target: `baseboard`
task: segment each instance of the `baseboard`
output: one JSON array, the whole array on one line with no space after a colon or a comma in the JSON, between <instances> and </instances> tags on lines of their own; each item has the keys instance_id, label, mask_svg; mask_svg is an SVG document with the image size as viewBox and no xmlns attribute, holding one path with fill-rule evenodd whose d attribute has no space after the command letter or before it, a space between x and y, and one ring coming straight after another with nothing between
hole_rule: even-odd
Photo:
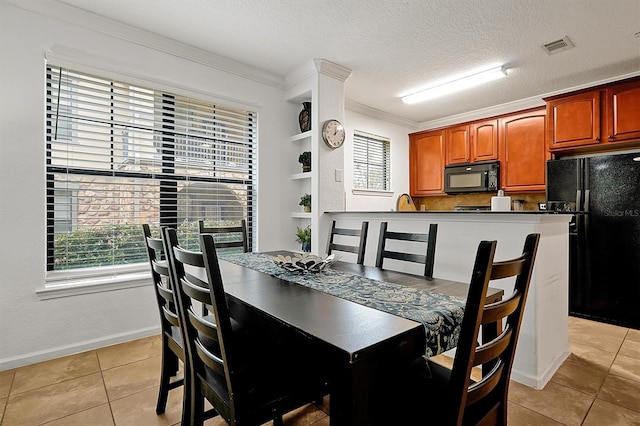
<instances>
[{"instance_id":1,"label":"baseboard","mask_svg":"<svg viewBox=\"0 0 640 426\"><path fill-rule=\"evenodd\" d=\"M511 379L517 382L535 389L539 390L543 389L553 376L558 369L571 353L570 349L568 346L548 367L541 375L535 376L518 371L514 367L511 373Z\"/></svg>"},{"instance_id":2,"label":"baseboard","mask_svg":"<svg viewBox=\"0 0 640 426\"><path fill-rule=\"evenodd\" d=\"M145 328L107 336L101 338L84 341L68 345L51 348L41 351L33 352L18 356L0 359L0 371L21 367L27 365L75 354L137 339L152 336L160 333L160 326Z\"/></svg>"}]
</instances>

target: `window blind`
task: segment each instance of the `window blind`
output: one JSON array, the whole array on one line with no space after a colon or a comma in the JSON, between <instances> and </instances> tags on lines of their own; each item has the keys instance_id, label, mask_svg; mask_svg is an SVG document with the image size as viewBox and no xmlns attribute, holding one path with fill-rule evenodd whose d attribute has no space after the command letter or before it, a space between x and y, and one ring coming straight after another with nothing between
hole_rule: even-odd
<instances>
[{"instance_id":1,"label":"window blind","mask_svg":"<svg viewBox=\"0 0 640 426\"><path fill-rule=\"evenodd\" d=\"M354 180L354 188L359 189L386 191L390 190L390 141L383 137L366 134L355 130L354 135L354 170L353 174Z\"/></svg>"},{"instance_id":2,"label":"window blind","mask_svg":"<svg viewBox=\"0 0 640 426\"><path fill-rule=\"evenodd\" d=\"M162 225L177 228L181 245L197 249L198 220L204 219L208 226L223 226L239 224L241 219L247 220L250 248L253 240L256 214L257 152L257 113L239 109L48 65L46 80L46 174L47 196L47 269L54 270L119 265L147 261L140 224L149 223L157 236Z\"/></svg>"}]
</instances>

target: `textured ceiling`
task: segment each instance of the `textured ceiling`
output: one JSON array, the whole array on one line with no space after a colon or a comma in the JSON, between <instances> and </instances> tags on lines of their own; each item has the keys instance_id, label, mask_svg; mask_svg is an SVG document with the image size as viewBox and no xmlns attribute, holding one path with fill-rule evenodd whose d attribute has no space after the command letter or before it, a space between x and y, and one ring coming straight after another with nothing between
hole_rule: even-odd
<instances>
[{"instance_id":1,"label":"textured ceiling","mask_svg":"<svg viewBox=\"0 0 640 426\"><path fill-rule=\"evenodd\" d=\"M57 0L63 3L221 55L246 64L284 76L315 58L323 58L352 70L345 87L347 100L417 124L546 94L569 88L640 72L640 18L640 0L286 0ZM494 64L505 64L510 68L509 76L481 87L417 105L404 105L399 97L432 83ZM568 36L575 45L575 49L549 56L540 45Z\"/></svg>"}]
</instances>

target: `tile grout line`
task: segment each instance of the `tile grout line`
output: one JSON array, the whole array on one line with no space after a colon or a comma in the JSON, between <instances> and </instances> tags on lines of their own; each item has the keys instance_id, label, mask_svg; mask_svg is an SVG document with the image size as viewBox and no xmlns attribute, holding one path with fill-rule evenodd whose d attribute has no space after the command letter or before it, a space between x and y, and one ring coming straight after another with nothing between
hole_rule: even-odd
<instances>
[{"instance_id":1,"label":"tile grout line","mask_svg":"<svg viewBox=\"0 0 640 426\"><path fill-rule=\"evenodd\" d=\"M108 407L109 405L109 410L113 424L114 425L116 425L115 417L114 416L110 398L104 377L104 371L101 364L97 349L95 352L98 363L100 373L104 390L105 390L105 394L107 399Z\"/></svg>"},{"instance_id":2,"label":"tile grout line","mask_svg":"<svg viewBox=\"0 0 640 426\"><path fill-rule=\"evenodd\" d=\"M5 416L7 408L9 404L9 399L11 395L11 392L15 379L16 372L14 368L13 373L9 387L8 393L7 393L5 405L1 414L2 414L0 418L0 426L5 423L4 422Z\"/></svg>"},{"instance_id":3,"label":"tile grout line","mask_svg":"<svg viewBox=\"0 0 640 426\"><path fill-rule=\"evenodd\" d=\"M581 423L583 425L592 409L603 387L605 382L606 382L610 375L612 375L611 369L615 363L615 362L626 339L629 334L629 329L627 328L620 345L617 350L613 359L607 370L607 374L605 378L600 385L593 400L590 405ZM619 404L614 404L617 405Z\"/></svg>"}]
</instances>

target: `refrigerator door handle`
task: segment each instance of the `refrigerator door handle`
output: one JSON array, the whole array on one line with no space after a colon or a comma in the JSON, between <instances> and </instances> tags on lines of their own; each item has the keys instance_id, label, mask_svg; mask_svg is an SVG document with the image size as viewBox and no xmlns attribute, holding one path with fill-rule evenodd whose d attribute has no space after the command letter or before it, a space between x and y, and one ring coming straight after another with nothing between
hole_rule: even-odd
<instances>
[{"instance_id":1,"label":"refrigerator door handle","mask_svg":"<svg viewBox=\"0 0 640 426\"><path fill-rule=\"evenodd\" d=\"M584 211L589 211L590 199L590 190L588 189L585 190L584 201L584 205L583 207Z\"/></svg>"},{"instance_id":2,"label":"refrigerator door handle","mask_svg":"<svg viewBox=\"0 0 640 426\"><path fill-rule=\"evenodd\" d=\"M575 210L581 210L582 192L579 188L576 192L576 199Z\"/></svg>"}]
</instances>

